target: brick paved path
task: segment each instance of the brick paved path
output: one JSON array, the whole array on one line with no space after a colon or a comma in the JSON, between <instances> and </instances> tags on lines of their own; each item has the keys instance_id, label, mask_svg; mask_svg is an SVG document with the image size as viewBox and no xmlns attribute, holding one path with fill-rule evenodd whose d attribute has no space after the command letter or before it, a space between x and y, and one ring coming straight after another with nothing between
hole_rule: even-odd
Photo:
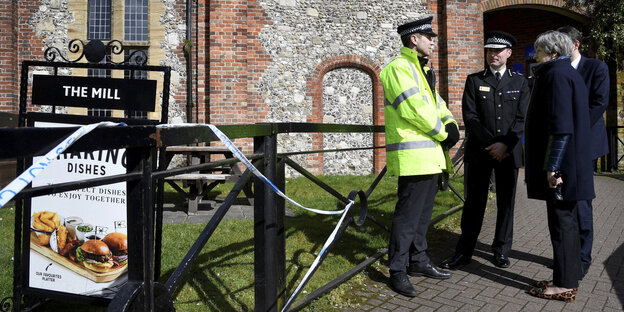
<instances>
[{"instance_id":1,"label":"brick paved path","mask_svg":"<svg viewBox=\"0 0 624 312\"><path fill-rule=\"evenodd\" d=\"M581 282L575 303L567 303L536 298L526 293L534 280L552 279L552 270L545 267L551 263L552 251L547 225L545 202L527 199L524 183L519 182L516 202L513 249L510 255L511 266L507 269L499 269L491 263L490 244L493 238L496 213L490 213L486 216L481 234L471 264L453 272L453 277L446 281L409 277L418 292L418 297L410 298L396 294L387 287L388 273L370 274L369 289L360 295L366 299L359 307L347 308L342 311L559 311L624 311L624 181L598 176L594 178L597 198L593 203L595 232L593 254L593 263L586 276ZM430 242L431 257L436 263L453 254L458 234L444 232L435 234L442 237Z\"/></svg>"}]
</instances>

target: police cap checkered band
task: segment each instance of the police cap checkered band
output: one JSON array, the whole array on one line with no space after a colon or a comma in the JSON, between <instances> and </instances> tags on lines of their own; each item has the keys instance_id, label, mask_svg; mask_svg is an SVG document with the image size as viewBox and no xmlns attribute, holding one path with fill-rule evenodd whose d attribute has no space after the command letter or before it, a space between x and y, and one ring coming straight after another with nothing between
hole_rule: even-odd
<instances>
[{"instance_id":1,"label":"police cap checkered band","mask_svg":"<svg viewBox=\"0 0 624 312\"><path fill-rule=\"evenodd\" d=\"M418 32L420 31L431 30L432 26L431 24L423 24L421 25L407 29L398 34L401 36L402 36Z\"/></svg>"},{"instance_id":2,"label":"police cap checkered band","mask_svg":"<svg viewBox=\"0 0 624 312\"><path fill-rule=\"evenodd\" d=\"M485 35L485 48L511 48L517 42L514 36L505 32L499 31L488 31Z\"/></svg>"},{"instance_id":3,"label":"police cap checkered band","mask_svg":"<svg viewBox=\"0 0 624 312\"><path fill-rule=\"evenodd\" d=\"M397 31L401 37L409 35L416 33L424 33L429 34L433 36L437 36L432 29L432 24L433 16L428 17L411 22L398 26Z\"/></svg>"}]
</instances>

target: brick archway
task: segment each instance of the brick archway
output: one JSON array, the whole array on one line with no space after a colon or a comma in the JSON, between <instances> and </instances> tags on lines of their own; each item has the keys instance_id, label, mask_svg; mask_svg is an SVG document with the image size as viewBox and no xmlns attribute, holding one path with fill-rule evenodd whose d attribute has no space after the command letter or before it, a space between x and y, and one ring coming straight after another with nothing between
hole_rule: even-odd
<instances>
[{"instance_id":1,"label":"brick archway","mask_svg":"<svg viewBox=\"0 0 624 312\"><path fill-rule=\"evenodd\" d=\"M499 8L517 5L532 5L530 4L539 5L552 6L559 7L563 8L565 4L563 0L520 0L522 1L514 0L483 0L480 5L482 12L484 12Z\"/></svg>"},{"instance_id":2,"label":"brick archway","mask_svg":"<svg viewBox=\"0 0 624 312\"><path fill-rule=\"evenodd\" d=\"M383 89L379 75L381 71L381 67L376 63L369 59L356 55L340 55L323 61L315 68L314 72L307 82L308 90L307 94L312 100L312 113L307 116L307 122L314 123L323 123L323 79L326 74L332 70L340 68L354 68L362 70L370 76L372 82L373 108L373 123L376 125L384 125L383 104ZM374 169L376 173L380 172L385 164L385 150L379 149L374 150ZM323 174L323 153L316 156L312 155L308 156L308 161L317 174ZM315 132L312 136L313 150L323 150L323 135ZM375 146L381 146L385 144L385 137L383 133L374 134L374 142Z\"/></svg>"},{"instance_id":3,"label":"brick archway","mask_svg":"<svg viewBox=\"0 0 624 312\"><path fill-rule=\"evenodd\" d=\"M586 20L586 18L581 11L571 10L565 7L565 2L562 0L484 0L480 2L479 9L484 13L495 10L513 7L538 8L539 9L551 11L570 17L578 21L582 22Z\"/></svg>"}]
</instances>

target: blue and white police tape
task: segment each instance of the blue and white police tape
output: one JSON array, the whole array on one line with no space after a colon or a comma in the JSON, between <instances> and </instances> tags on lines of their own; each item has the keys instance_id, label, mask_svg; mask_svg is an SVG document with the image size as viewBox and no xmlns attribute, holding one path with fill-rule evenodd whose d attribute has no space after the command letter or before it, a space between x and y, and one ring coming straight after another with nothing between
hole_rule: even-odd
<instances>
[{"instance_id":1,"label":"blue and white police tape","mask_svg":"<svg viewBox=\"0 0 624 312\"><path fill-rule=\"evenodd\" d=\"M336 211L331 211L308 208L303 206L291 199L282 192L269 180L261 173L253 165L238 148L234 146L230 139L215 126L209 124L205 125L195 124L164 124L156 127L164 128L185 127L201 127L208 126L213 132L235 156L255 175L259 178L280 196L289 202L303 209L320 214L331 215L335 215L342 214L341 218L323 246L321 250L312 264L299 284L289 298L282 311L288 308L292 302L297 296L307 282L311 275L316 269L320 263L321 259L335 239L336 235L348 212L355 202L351 200L344 209Z\"/></svg>"},{"instance_id":2,"label":"blue and white police tape","mask_svg":"<svg viewBox=\"0 0 624 312\"><path fill-rule=\"evenodd\" d=\"M210 124L193 124L184 123L180 124L166 124L156 126L162 128L189 127L209 127L213 132L232 153L237 158L256 176L266 184L281 197L296 206L306 210L320 214L329 215L335 215L342 214L346 209L335 211L322 210L305 207L290 198L283 193L254 166L238 148L234 146L230 139L215 126Z\"/></svg>"},{"instance_id":3,"label":"blue and white police tape","mask_svg":"<svg viewBox=\"0 0 624 312\"><path fill-rule=\"evenodd\" d=\"M307 282L311 275L316 269L316 267L320 264L320 260L327 251L330 245L332 244L341 225L348 213L349 209L353 206L354 202L350 201L348 205L344 208L344 212L341 217L335 228L330 235L312 264L299 284L295 290L291 295L284 306L282 312L289 308L293 301L299 294L303 287Z\"/></svg>"},{"instance_id":4,"label":"blue and white police tape","mask_svg":"<svg viewBox=\"0 0 624 312\"><path fill-rule=\"evenodd\" d=\"M115 126L121 124L110 122L102 122L98 123L92 124L82 126L54 148L44 155L43 160L30 166L30 167L0 191L0 208L1 208L36 178L36 176L42 172L61 154L69 147L80 138L94 129L98 127L106 127Z\"/></svg>"}]
</instances>

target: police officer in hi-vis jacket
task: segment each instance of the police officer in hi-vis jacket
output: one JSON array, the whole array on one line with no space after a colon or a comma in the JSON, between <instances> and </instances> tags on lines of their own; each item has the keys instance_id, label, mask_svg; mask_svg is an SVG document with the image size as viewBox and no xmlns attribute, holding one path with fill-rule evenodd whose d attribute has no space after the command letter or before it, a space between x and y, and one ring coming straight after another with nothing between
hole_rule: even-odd
<instances>
[{"instance_id":1,"label":"police officer in hi-vis jacket","mask_svg":"<svg viewBox=\"0 0 624 312\"><path fill-rule=\"evenodd\" d=\"M456 122L442 99L436 91L433 72L427 65L428 61L427 57L433 52L433 39L436 35L432 30L432 16L399 26L397 30L404 45L400 56L396 58L383 69L380 76L384 89L385 107L386 154L388 173L398 177L398 198L393 217L388 253L389 257L390 287L400 294L411 297L416 296L416 291L406 275L443 279L450 278L451 274L440 270L432 264L426 253L427 246L426 235L438 186L438 177L444 171L453 171L448 156L448 149L455 145L460 137Z\"/></svg>"}]
</instances>

